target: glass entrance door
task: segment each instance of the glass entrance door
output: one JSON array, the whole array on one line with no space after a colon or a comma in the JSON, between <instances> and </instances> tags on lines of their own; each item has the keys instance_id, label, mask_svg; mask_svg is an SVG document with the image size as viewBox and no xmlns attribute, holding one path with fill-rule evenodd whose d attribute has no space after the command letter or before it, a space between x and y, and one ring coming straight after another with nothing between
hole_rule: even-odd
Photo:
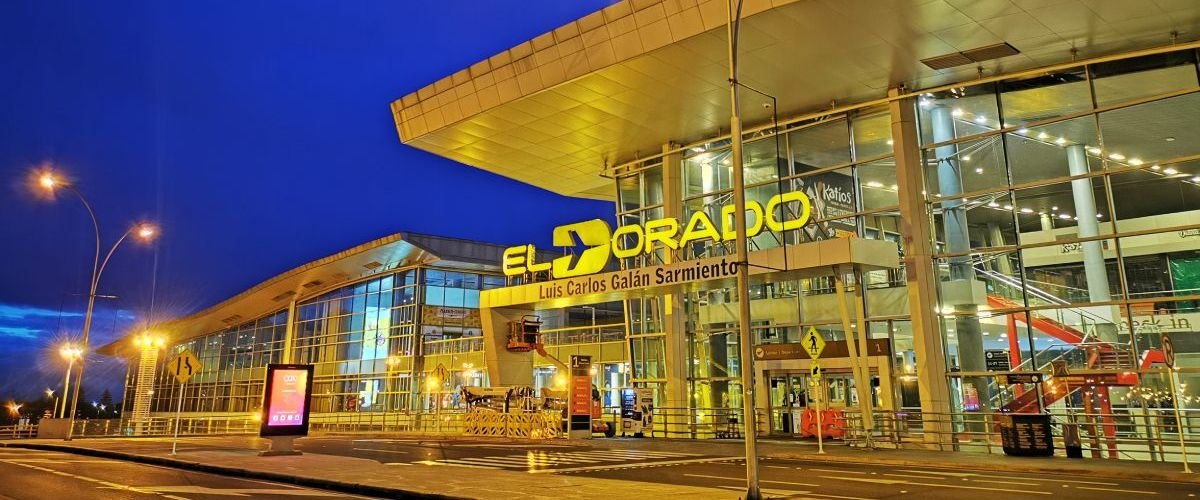
<instances>
[{"instance_id":1,"label":"glass entrance door","mask_svg":"<svg viewBox=\"0 0 1200 500\"><path fill-rule=\"evenodd\" d=\"M803 374L797 373L773 373L769 378L770 402L770 410L772 422L771 432L785 434L800 434L800 416L807 407L808 397L807 377Z\"/></svg>"}]
</instances>

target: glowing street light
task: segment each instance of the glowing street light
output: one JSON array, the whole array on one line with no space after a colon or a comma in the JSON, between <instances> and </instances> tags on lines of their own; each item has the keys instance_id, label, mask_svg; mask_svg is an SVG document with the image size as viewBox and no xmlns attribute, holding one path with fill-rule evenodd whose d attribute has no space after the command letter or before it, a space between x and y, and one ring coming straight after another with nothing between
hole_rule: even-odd
<instances>
[{"instance_id":1,"label":"glowing street light","mask_svg":"<svg viewBox=\"0 0 1200 500\"><path fill-rule=\"evenodd\" d=\"M65 414L67 401L66 397L69 393L70 377L73 366L76 360L81 359L83 352L79 347L73 346L69 342L59 348L59 355L68 362L67 369L65 373L63 387L63 395L64 395L62 408L58 410L59 413L58 418L66 418Z\"/></svg>"},{"instance_id":2,"label":"glowing street light","mask_svg":"<svg viewBox=\"0 0 1200 500\"><path fill-rule=\"evenodd\" d=\"M97 217L89 202L71 183L67 182L50 170L44 170L38 174L38 183L41 188L51 194L61 188L73 193L84 206L93 224L95 239L95 251L86 312L80 345L77 349L77 354L69 357L68 378L70 374L70 368L76 358L81 362L75 379L76 391L70 396L70 410L67 414L66 398L64 398L63 411L70 420L65 438L68 442L73 437L74 419L78 403L79 390L85 367L82 354L87 351L95 301L99 281L107 265L117 248L131 235L147 242L156 236L157 230L154 226L143 223L130 227L115 241L101 261L101 233ZM64 384L64 396L66 393L66 384ZM63 352L64 358L69 355Z\"/></svg>"},{"instance_id":3,"label":"glowing street light","mask_svg":"<svg viewBox=\"0 0 1200 500\"><path fill-rule=\"evenodd\" d=\"M14 417L19 417L20 414L19 411L24 405L11 401L9 401L6 406L10 413Z\"/></svg>"}]
</instances>

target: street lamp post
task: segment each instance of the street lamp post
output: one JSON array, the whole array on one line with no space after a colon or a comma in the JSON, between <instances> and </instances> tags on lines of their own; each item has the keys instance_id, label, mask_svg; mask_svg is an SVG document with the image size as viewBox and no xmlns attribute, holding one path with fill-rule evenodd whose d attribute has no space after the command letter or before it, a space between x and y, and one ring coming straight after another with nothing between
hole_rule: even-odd
<instances>
[{"instance_id":1,"label":"street lamp post","mask_svg":"<svg viewBox=\"0 0 1200 500\"><path fill-rule=\"evenodd\" d=\"M61 409L59 409L59 414L58 418L65 418L67 397L69 391L70 377L73 365L76 359L80 359L82 355L82 349L67 344L60 348L59 352L62 357L67 360L68 364L64 377L63 390L63 404Z\"/></svg>"},{"instance_id":2,"label":"street lamp post","mask_svg":"<svg viewBox=\"0 0 1200 500\"><path fill-rule=\"evenodd\" d=\"M52 403L52 408L50 413L51 417L57 414L58 410L58 401L54 394L56 392L52 389L48 388L44 391L48 399L50 399Z\"/></svg>"},{"instance_id":3,"label":"street lamp post","mask_svg":"<svg viewBox=\"0 0 1200 500\"><path fill-rule=\"evenodd\" d=\"M152 225L142 223L131 227L115 241L101 262L101 234L97 218L90 204L82 194L70 184L56 177L50 172L44 172L38 177L38 182L42 188L51 193L58 188L63 188L76 195L87 211L93 224L95 236L95 252L83 328L79 359L80 367L76 374L75 380L76 390L70 397L69 422L65 438L68 442L73 436L74 421L82 379L85 367L85 360L82 355L88 347L90 330L99 280L115 250L132 234L141 239L147 241L153 238L157 231ZM64 412L67 406L64 398Z\"/></svg>"}]
</instances>

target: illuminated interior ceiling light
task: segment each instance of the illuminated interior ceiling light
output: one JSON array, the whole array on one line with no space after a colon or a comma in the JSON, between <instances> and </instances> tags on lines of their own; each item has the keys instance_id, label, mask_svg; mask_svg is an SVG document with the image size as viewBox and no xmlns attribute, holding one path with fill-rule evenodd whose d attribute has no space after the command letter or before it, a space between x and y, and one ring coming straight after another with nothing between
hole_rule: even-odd
<instances>
[{"instance_id":1,"label":"illuminated interior ceiling light","mask_svg":"<svg viewBox=\"0 0 1200 500\"><path fill-rule=\"evenodd\" d=\"M982 174L984 169L980 167L975 169L975 172L979 174Z\"/></svg>"},{"instance_id":2,"label":"illuminated interior ceiling light","mask_svg":"<svg viewBox=\"0 0 1200 500\"><path fill-rule=\"evenodd\" d=\"M933 102L929 99L923 98L918 101L920 106L923 108L927 108L931 106Z\"/></svg>"},{"instance_id":3,"label":"illuminated interior ceiling light","mask_svg":"<svg viewBox=\"0 0 1200 500\"><path fill-rule=\"evenodd\" d=\"M1191 182L1196 183L1200 183L1200 176L1195 176L1190 179Z\"/></svg>"},{"instance_id":4,"label":"illuminated interior ceiling light","mask_svg":"<svg viewBox=\"0 0 1200 500\"><path fill-rule=\"evenodd\" d=\"M886 142L886 144L890 146L894 144L894 140L892 139L888 139Z\"/></svg>"},{"instance_id":5,"label":"illuminated interior ceiling light","mask_svg":"<svg viewBox=\"0 0 1200 500\"><path fill-rule=\"evenodd\" d=\"M1098 155L1101 153L1101 149L1097 147L1091 146L1090 146L1085 149L1090 153L1093 154Z\"/></svg>"},{"instance_id":6,"label":"illuminated interior ceiling light","mask_svg":"<svg viewBox=\"0 0 1200 500\"><path fill-rule=\"evenodd\" d=\"M1068 214L1062 213L1064 214L1060 214L1059 217L1060 219L1067 220L1071 219L1071 216Z\"/></svg>"},{"instance_id":7,"label":"illuminated interior ceiling light","mask_svg":"<svg viewBox=\"0 0 1200 500\"><path fill-rule=\"evenodd\" d=\"M1103 214L1101 213L1097 213L1096 216L1098 218L1102 218L1103 216Z\"/></svg>"},{"instance_id":8,"label":"illuminated interior ceiling light","mask_svg":"<svg viewBox=\"0 0 1200 500\"><path fill-rule=\"evenodd\" d=\"M971 160L971 156L969 155L965 155L962 157L963 161L969 161Z\"/></svg>"},{"instance_id":9,"label":"illuminated interior ceiling light","mask_svg":"<svg viewBox=\"0 0 1200 500\"><path fill-rule=\"evenodd\" d=\"M999 204L993 201L988 203L987 206L992 208L996 208L1000 206Z\"/></svg>"},{"instance_id":10,"label":"illuminated interior ceiling light","mask_svg":"<svg viewBox=\"0 0 1200 500\"><path fill-rule=\"evenodd\" d=\"M1037 139L1041 140L1045 140L1049 138L1049 136L1046 132L1042 131L1037 134Z\"/></svg>"},{"instance_id":11,"label":"illuminated interior ceiling light","mask_svg":"<svg viewBox=\"0 0 1200 500\"><path fill-rule=\"evenodd\" d=\"M1056 211L1060 208L1057 206L1053 206L1052 205L1051 210Z\"/></svg>"},{"instance_id":12,"label":"illuminated interior ceiling light","mask_svg":"<svg viewBox=\"0 0 1200 500\"><path fill-rule=\"evenodd\" d=\"M962 109L960 108L954 108L952 111L952 116L957 117L962 117L964 113Z\"/></svg>"},{"instance_id":13,"label":"illuminated interior ceiling light","mask_svg":"<svg viewBox=\"0 0 1200 500\"><path fill-rule=\"evenodd\" d=\"M702 147L696 146L698 147L692 147L691 150L693 152L700 153L705 151L706 150Z\"/></svg>"},{"instance_id":14,"label":"illuminated interior ceiling light","mask_svg":"<svg viewBox=\"0 0 1200 500\"><path fill-rule=\"evenodd\" d=\"M879 182L875 181L869 181L866 185L869 187L875 188L879 188L883 186L883 184Z\"/></svg>"},{"instance_id":15,"label":"illuminated interior ceiling light","mask_svg":"<svg viewBox=\"0 0 1200 500\"><path fill-rule=\"evenodd\" d=\"M1175 137L1169 136L1164 139L1167 142L1173 142L1176 140Z\"/></svg>"},{"instance_id":16,"label":"illuminated interior ceiling light","mask_svg":"<svg viewBox=\"0 0 1200 500\"><path fill-rule=\"evenodd\" d=\"M1026 135L1029 133L1029 129L1022 127L1016 131L1017 133L1022 135Z\"/></svg>"},{"instance_id":17,"label":"illuminated interior ceiling light","mask_svg":"<svg viewBox=\"0 0 1200 500\"><path fill-rule=\"evenodd\" d=\"M988 121L987 120L986 116L982 115L979 115L974 118L975 122L979 124L984 124Z\"/></svg>"},{"instance_id":18,"label":"illuminated interior ceiling light","mask_svg":"<svg viewBox=\"0 0 1200 500\"><path fill-rule=\"evenodd\" d=\"M1125 156L1119 153L1111 153L1107 156L1112 160L1121 161L1126 159L1126 157Z\"/></svg>"},{"instance_id":19,"label":"illuminated interior ceiling light","mask_svg":"<svg viewBox=\"0 0 1200 500\"><path fill-rule=\"evenodd\" d=\"M1006 204L1002 207L1006 210L1012 210L1014 207L1012 205Z\"/></svg>"},{"instance_id":20,"label":"illuminated interior ceiling light","mask_svg":"<svg viewBox=\"0 0 1200 500\"><path fill-rule=\"evenodd\" d=\"M1055 143L1056 144L1061 146L1066 144L1067 140L1063 137L1059 137L1054 141Z\"/></svg>"},{"instance_id":21,"label":"illuminated interior ceiling light","mask_svg":"<svg viewBox=\"0 0 1200 500\"><path fill-rule=\"evenodd\" d=\"M1163 170L1163 174L1164 173L1168 175L1174 175L1178 173L1178 170L1172 167L1168 167Z\"/></svg>"},{"instance_id":22,"label":"illuminated interior ceiling light","mask_svg":"<svg viewBox=\"0 0 1200 500\"><path fill-rule=\"evenodd\" d=\"M1141 159L1137 158L1132 158L1129 160L1129 164L1133 166L1140 166L1144 163Z\"/></svg>"},{"instance_id":23,"label":"illuminated interior ceiling light","mask_svg":"<svg viewBox=\"0 0 1200 500\"><path fill-rule=\"evenodd\" d=\"M1028 214L1033 212L1034 211L1030 208L1026 207L1027 208L1022 208L1021 207L1020 212Z\"/></svg>"},{"instance_id":24,"label":"illuminated interior ceiling light","mask_svg":"<svg viewBox=\"0 0 1200 500\"><path fill-rule=\"evenodd\" d=\"M1155 171L1161 170L1161 166L1156 164L1151 167L1152 170L1157 170Z\"/></svg>"}]
</instances>

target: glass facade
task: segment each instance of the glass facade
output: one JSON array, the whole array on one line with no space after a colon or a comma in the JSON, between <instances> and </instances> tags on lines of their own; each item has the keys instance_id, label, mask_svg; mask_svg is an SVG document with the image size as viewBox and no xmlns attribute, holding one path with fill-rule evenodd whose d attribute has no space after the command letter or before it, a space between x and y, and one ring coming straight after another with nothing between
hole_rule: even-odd
<instances>
[{"instance_id":1,"label":"glass facade","mask_svg":"<svg viewBox=\"0 0 1200 500\"><path fill-rule=\"evenodd\" d=\"M862 289L862 305L870 340L887 341L889 363L871 368L873 404L895 410L920 408L912 314L925 314L938 323L952 405L945 412L997 412L1029 410L1031 387L998 385L996 373L1062 370L1105 374L1108 385L1044 404L1098 412L1128 411L1130 405L1170 406L1165 375L1146 359L1161 355L1161 335L1173 334L1184 381L1196 378L1200 334L1200 135L1200 85L1195 50L1184 50L924 92L904 103L913 109L921 193L899 192L892 109L865 107L758 131L743 138L746 200L761 203L778 192L804 191L812 201L811 221L802 229L782 233L764 232L750 239L750 251L834 238L862 238L895 241L903 261L906 237L929 240L933 259L909 265L929 266L938 283L932 311L911 311L908 286L912 269L866 272L848 290ZM671 296L643 297L627 301L634 385L687 384L687 411L694 423L721 423L716 415L742 406L736 294L724 287L688 292L680 303L686 313L686 363L673 367L667 362L672 333L663 312L671 307ZM733 203L729 140L712 140L620 168L616 179L618 224L637 224L664 216L686 221L699 210L722 225L721 207ZM796 343L811 326L832 342L845 339L831 275L754 285L751 290L752 338L756 345ZM768 362L762 373L770 409L806 404L812 389L805 374ZM734 253L732 243L705 240L677 249L657 248L621 263L626 269ZM854 378L833 373L822 387L834 407L855 405ZM902 201L916 195L929 222L930 234L904 234L911 225L900 217ZM773 432L783 428L784 417L774 412ZM1195 405L1185 392L1181 404Z\"/></svg>"},{"instance_id":2,"label":"glass facade","mask_svg":"<svg viewBox=\"0 0 1200 500\"><path fill-rule=\"evenodd\" d=\"M924 94L917 103L925 183L936 245L935 266L941 283L938 305L955 410L1013 410L1022 406L1021 387L1000 387L988 379L988 357L1003 356L1013 370L1050 372L1055 365L1069 370L1136 371L1150 352L1159 350L1162 333L1176 334L1187 345L1196 333L1195 264L1200 245L1200 164L1196 163L1199 95L1195 52L1191 50L1076 67L1030 77ZM1102 388L1068 403L1089 410L1126 406L1131 385ZM1161 373L1143 373L1141 385L1164 390L1167 383Z\"/></svg>"}]
</instances>

